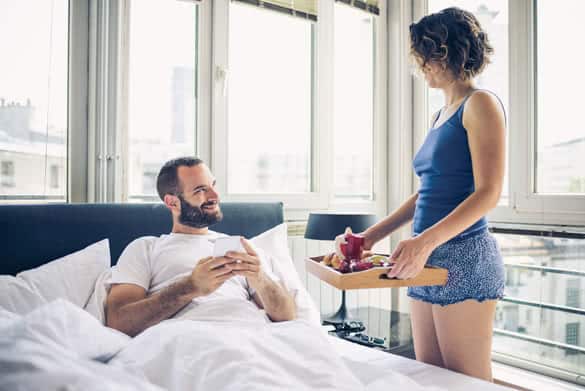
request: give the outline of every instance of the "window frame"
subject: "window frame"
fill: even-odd
[[[66,147],[67,155],[64,173],[65,177],[64,198],[66,202],[82,202],[86,201],[87,185],[87,140],[86,142],[88,120],[87,115],[87,67],[89,12],[89,0],[68,0],[67,37],[67,97],[66,112],[67,143]],[[47,194],[43,195],[16,194],[14,195],[0,195],[0,203],[43,203],[64,202],[60,195]],[[16,173],[16,164],[13,164],[14,169]],[[47,176],[44,181],[50,181]],[[77,164],[70,164],[73,160]],[[49,193],[53,190],[49,187]]]
[[[88,30],[88,37],[84,43],[87,48],[87,71],[84,79],[79,79],[79,84],[85,83],[86,96],[83,103],[87,102],[86,129],[81,129],[71,146],[79,151],[72,166],[80,166],[71,181],[78,189],[75,202],[129,202],[128,181],[129,147],[128,118],[129,26],[132,0],[94,0],[80,14],[86,13],[87,17],[82,27]],[[210,42],[211,38],[210,17],[211,1],[196,1],[191,1],[198,8],[196,61],[197,65],[196,83],[198,100],[196,109],[197,113],[196,130],[204,127],[209,128],[210,119],[209,86],[209,68],[207,59],[211,56]],[[209,150],[205,147],[207,134],[196,131],[194,141],[194,149],[196,154],[205,159],[209,156]],[[151,202],[160,201],[157,195],[149,197],[140,197],[140,201]]]
[[[386,141],[386,121],[385,106],[386,86],[385,9],[383,3],[375,24],[375,82],[374,97],[374,199],[370,201],[339,202],[334,199],[333,182],[333,144],[329,141],[333,136],[333,75],[330,71],[334,65],[333,50],[334,40],[334,0],[321,0],[318,4],[318,21],[312,23],[313,37],[313,98],[311,140],[311,177],[312,187],[311,192],[300,194],[231,194],[227,192],[227,115],[227,94],[230,90],[224,95],[225,76],[229,73],[228,66],[229,8],[230,0],[214,0],[213,5],[213,27],[212,88],[212,122],[210,138],[211,168],[219,180],[218,189],[224,200],[235,201],[283,201],[285,208],[285,216],[287,220],[305,219],[311,210],[334,209],[338,211],[348,210],[375,213],[386,213],[385,159],[378,159],[385,155]]]
[[[585,195],[561,195],[539,194],[535,192],[536,176],[536,168],[537,112],[536,95],[538,91],[537,80],[537,38],[536,34],[537,12],[537,2],[533,0],[524,0],[520,1],[510,1],[510,11],[511,25],[518,27],[516,34],[511,35],[510,50],[510,64],[515,64],[519,67],[514,78],[510,77],[510,84],[512,95],[511,106],[515,115],[510,118],[510,129],[517,129],[516,135],[511,134],[511,145],[520,145],[519,154],[510,157],[511,166],[515,166],[514,175],[515,179],[511,181],[512,207],[515,216],[521,219],[527,219],[531,222],[545,224],[583,225],[585,218]]]
[[[372,200],[343,201],[335,197],[334,190],[334,167],[331,168],[331,180],[329,185],[331,192],[329,203],[329,207],[337,211],[346,211],[356,213],[372,213],[382,217],[387,213],[388,195],[388,148],[389,144],[387,103],[388,99],[388,26],[386,1],[379,1],[379,15],[373,18],[373,46],[373,97],[372,130],[373,134],[372,143],[373,162],[372,167]],[[334,6],[349,6],[341,2],[334,2],[330,15],[334,15]],[[335,20],[333,20],[331,45],[334,45],[334,26]],[[334,149],[330,152],[334,160]]]
[[[313,48],[312,56],[313,72],[312,98],[311,155],[311,189],[310,193],[294,194],[231,194],[227,192],[228,150],[228,105],[229,83],[229,30],[230,0],[214,0],[213,5],[213,60],[212,109],[213,113],[212,130],[212,152],[211,169],[219,180],[217,187],[223,199],[231,201],[283,201],[286,209],[325,208],[328,190],[325,176],[320,174],[327,163],[325,159],[327,154],[322,150],[318,150],[319,145],[326,145],[324,135],[329,132],[330,122],[325,99],[323,91],[331,91],[326,87],[332,84],[332,77],[321,77],[325,68],[325,63],[332,60],[323,50],[327,50],[327,41],[332,33],[322,28],[323,24],[311,24]],[[319,20],[327,9],[321,0],[319,4]],[[259,8],[258,12],[272,12]],[[317,134],[316,128],[324,130]],[[321,57],[316,57],[316,53],[320,53]]]

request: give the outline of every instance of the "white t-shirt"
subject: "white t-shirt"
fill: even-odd
[[[211,231],[204,235],[186,234],[175,233],[165,234],[159,237],[149,236],[139,238],[130,243],[122,253],[116,265],[112,269],[112,275],[107,284],[133,284],[143,287],[149,295],[156,292],[191,273],[198,262],[202,259],[212,255],[215,239],[226,235]],[[199,315],[194,318],[210,318],[204,308],[219,308],[215,302],[219,300],[227,300],[231,302],[230,308],[234,307],[233,303],[240,303],[248,313],[251,308],[259,309],[250,301],[255,291],[249,285],[245,277],[235,276],[225,281],[218,289],[208,295],[194,298],[190,304],[173,317],[183,317],[192,310],[199,310]],[[278,277],[271,272],[264,253],[260,249],[255,249],[259,255],[263,271],[274,281],[279,281]],[[216,314],[214,309],[213,317],[224,314]]]

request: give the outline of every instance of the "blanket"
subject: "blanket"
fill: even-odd
[[[56,300],[20,318],[13,317],[0,322],[0,390],[61,390],[116,390],[256,390],[387,390],[397,387],[402,390],[426,390],[407,377],[389,369],[381,377],[360,379],[337,353],[324,332],[306,320],[275,323],[267,322],[263,317],[251,318],[244,311],[214,318],[209,310],[204,320],[186,317],[164,321],[131,338],[106,327],[86,312],[63,300]]]

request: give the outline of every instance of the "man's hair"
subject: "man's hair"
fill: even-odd
[[[157,179],[157,191],[160,198],[164,201],[164,196],[167,194],[177,195],[182,192],[179,181],[177,171],[180,166],[192,167],[204,163],[202,160],[194,157],[180,157],[166,162],[160,170]]]
[[[489,62],[494,50],[487,38],[487,34],[482,28],[478,20],[472,13],[456,7],[452,7],[424,17],[418,22],[410,24],[410,53],[421,69],[430,61],[441,64],[446,69],[450,70],[455,78],[461,80],[468,80],[480,74]]]

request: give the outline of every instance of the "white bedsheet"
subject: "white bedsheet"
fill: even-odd
[[[365,347],[333,336],[329,336],[332,345],[342,358],[348,367],[352,368],[353,373],[362,380],[372,378],[385,377],[385,373],[390,368],[394,371],[406,376],[415,381],[420,385],[427,387],[434,386],[451,391],[508,391],[512,389],[464,375],[438,367],[396,355]]]
[[[124,369],[114,367],[101,362],[116,354],[129,342],[130,338],[114,330],[105,327],[89,314],[73,304],[60,299],[45,305],[21,317],[10,316],[0,312],[0,390],[12,391],[16,390],[23,391],[63,391],[92,390],[114,391],[125,390],[134,391],[162,391],[155,386]]]
[[[235,322],[233,312],[229,321],[221,321],[221,317],[204,321],[184,320],[168,320],[147,330],[132,340],[110,363],[139,373],[156,385],[169,390],[300,390],[388,390],[390,386],[402,390],[426,390],[437,389],[421,387],[411,379],[391,369],[385,371],[382,378],[378,377],[359,379],[337,353],[329,338],[320,328],[303,321],[268,323],[250,318]]]
[[[48,304],[22,317],[0,316],[6,321],[0,322],[0,390],[157,390],[256,390],[359,390],[382,391],[390,388],[414,391],[436,389],[421,387],[410,378],[391,369],[386,369],[381,376],[361,378],[349,368],[333,346],[330,338],[321,329],[303,321],[269,323],[262,317],[249,317],[244,309],[241,313],[226,311],[213,320],[212,311],[207,311],[208,318],[204,321],[181,319],[168,320],[148,329],[134,339],[127,338],[116,331],[103,326],[92,316],[70,303],[60,300]],[[246,318],[235,321],[238,316]],[[102,362],[113,356],[107,363]]]

